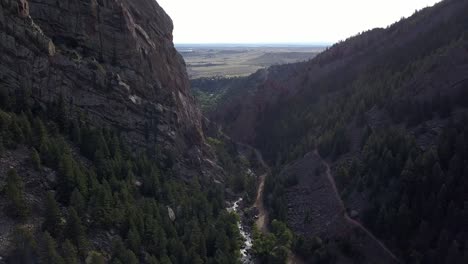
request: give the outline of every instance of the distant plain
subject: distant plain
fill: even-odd
[[[283,64],[292,63],[309,60],[325,49],[325,46],[289,45],[215,45],[205,45],[196,44],[192,45],[176,45],[176,47],[185,59],[187,65],[187,69],[190,79],[194,79],[206,77],[230,77],[247,76],[262,68],[268,67],[277,64]]]

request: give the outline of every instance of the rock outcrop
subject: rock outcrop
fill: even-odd
[[[172,41],[172,21],[155,0],[95,0],[83,1],[61,0],[0,0],[0,85],[8,88],[10,92],[27,91],[36,105],[43,108],[62,97],[68,105],[69,115],[85,114],[93,124],[119,129],[130,144],[136,148],[156,145],[160,161],[176,156],[178,171],[189,171],[182,168],[199,166],[204,145],[200,114],[189,91],[189,83],[183,59],[174,48]]]

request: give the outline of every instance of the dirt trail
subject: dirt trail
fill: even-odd
[[[267,225],[268,221],[268,213],[266,209],[265,208],[263,200],[264,188],[265,179],[267,175],[268,174],[264,174],[260,176],[260,181],[255,202],[254,205],[258,210],[258,218],[255,222],[256,225],[259,230],[263,233],[267,233],[268,231]]]
[[[259,177],[259,184],[256,199],[254,205],[259,211],[258,218],[255,223],[258,229],[263,233],[269,233],[268,226],[268,212],[265,207],[264,202],[264,190],[265,180],[267,176],[271,173],[270,167],[265,163],[261,154],[257,149],[247,146],[254,151],[258,161],[259,161],[262,166],[267,172]],[[289,264],[304,264],[305,262],[298,256],[292,252],[289,253],[286,263]],[[248,146],[243,144],[241,145]]]
[[[340,196],[334,179],[332,175],[331,174],[331,170],[329,164],[322,158],[318,152],[318,150],[313,151],[320,159],[322,163],[326,168],[326,174],[331,184],[335,194],[343,209],[342,208],[344,215],[345,220],[349,222],[352,225],[359,228],[360,229],[364,232],[373,240],[390,256],[398,263],[401,263],[399,259],[386,247],[384,243],[383,243],[377,238],[366,228],[360,223],[350,217],[349,216],[346,211],[344,203]]]
[[[267,233],[269,232],[267,224],[268,222],[268,212],[265,208],[263,200],[265,179],[267,175],[267,173],[264,174],[260,176],[260,181],[255,202],[254,205],[259,211],[258,218],[255,223],[255,224],[259,230],[263,233]],[[300,257],[295,254],[291,252],[288,256],[288,258],[286,262],[288,264],[303,264],[305,263]]]
[[[259,177],[259,186],[257,192],[256,199],[254,205],[259,211],[258,218],[255,223],[261,232],[265,233],[269,232],[267,222],[268,224],[268,212],[265,208],[263,194],[264,196],[264,186],[267,175],[271,173],[270,167],[264,162],[262,155],[258,150],[254,148],[249,145],[241,143],[236,143],[253,150],[258,160],[262,166],[267,172]],[[326,175],[333,188],[334,194],[341,205],[345,220],[349,222],[352,225],[360,229],[365,233],[373,240],[392,258],[398,263],[401,263],[399,259],[377,238],[365,227],[360,223],[349,216],[346,211],[344,203],[340,196],[334,179],[331,174],[331,170],[329,165],[320,155],[316,149],[314,152],[320,159],[322,163],[326,168]],[[291,252],[289,255],[286,264],[302,264],[307,263],[295,254]]]
[[[271,170],[264,160],[262,154],[255,148],[249,145],[239,142],[235,142],[239,145],[247,148],[251,150],[255,153],[257,159],[265,171],[266,172],[259,177],[259,185],[257,191],[256,199],[253,206],[258,209],[258,218],[255,222],[255,224],[259,230],[263,233],[269,233],[268,224],[268,212],[265,207],[264,202],[264,192],[265,180],[267,176],[271,173]],[[286,263],[289,264],[305,264],[306,262],[304,261],[297,255],[292,252],[289,253]]]

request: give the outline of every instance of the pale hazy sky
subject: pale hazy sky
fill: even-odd
[[[339,41],[363,31],[377,27],[385,27],[403,17],[409,16],[417,10],[434,4],[440,0],[157,0],[174,21],[174,42],[179,43],[275,43],[324,42],[329,43]]]

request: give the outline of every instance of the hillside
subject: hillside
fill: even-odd
[[[237,263],[240,256],[240,238],[236,216],[225,211],[228,187],[240,192],[244,192],[248,161],[241,159],[232,143],[212,131],[207,138],[201,128],[208,123],[203,119],[190,93],[185,64],[172,43],[172,21],[154,0],[61,1],[49,0],[0,0],[0,263]]]
[[[377,237],[376,243],[382,242],[403,263],[465,263],[468,256],[467,218],[468,182],[466,178],[466,153],[468,85],[468,20],[466,16],[468,5],[466,1],[447,0],[425,9],[384,29],[373,29],[336,44],[308,62],[270,67],[248,77],[250,85],[235,86],[225,91],[217,106],[208,113],[211,119],[219,123],[232,138],[259,147],[267,161],[276,166],[276,172],[267,179],[266,190],[269,194],[266,199],[275,218],[285,221],[300,238],[295,249],[305,257],[346,263],[348,257],[360,259],[358,263],[371,263],[376,251],[360,247],[359,240],[350,240],[350,235],[341,230],[348,225],[339,223],[327,230],[331,220],[348,215],[370,232],[364,238]],[[327,190],[322,196],[316,193],[335,181],[339,192],[338,202]],[[322,208],[324,203],[339,204],[339,200],[344,200],[345,213],[338,209]],[[331,179],[326,178],[323,162],[331,167]],[[324,160],[312,157],[316,149]],[[329,215],[321,220],[324,213]]]

